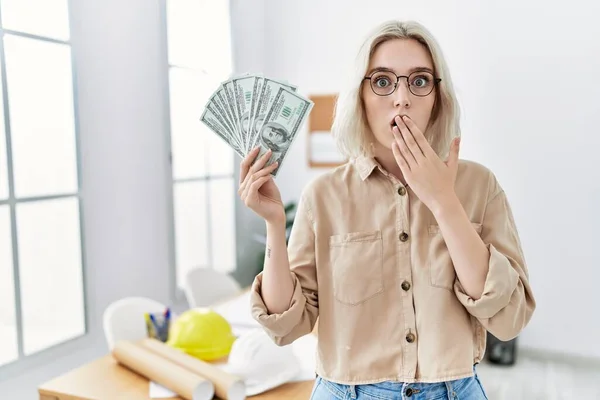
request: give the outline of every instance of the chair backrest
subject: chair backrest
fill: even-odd
[[[147,337],[147,332],[144,314],[148,312],[151,313],[159,313],[165,311],[166,306],[159,302],[148,298],[140,297],[128,297],[116,301],[110,304],[105,310],[103,316],[103,327],[105,336],[109,349],[112,350],[116,342],[120,340],[139,340]]]
[[[235,296],[241,291],[241,287],[234,278],[229,275],[210,268],[195,268],[187,273],[184,284],[184,291],[188,304],[190,308],[202,307],[206,307]]]

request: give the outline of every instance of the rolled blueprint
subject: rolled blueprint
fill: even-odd
[[[212,400],[215,393],[215,387],[211,381],[187,369],[160,356],[139,344],[128,341],[122,340],[115,344],[112,354],[117,361],[125,366],[150,380],[154,381],[176,393],[183,398],[187,400]]]
[[[215,393],[219,398],[229,400],[242,400],[246,398],[246,389],[244,381],[242,378],[229,374],[217,367],[171,347],[155,339],[147,338],[138,342],[140,346],[152,352],[161,358],[167,360],[172,363],[208,380],[214,385]]]

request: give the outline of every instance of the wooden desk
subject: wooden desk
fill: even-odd
[[[112,356],[109,354],[73,370],[41,385],[38,389],[40,400],[149,400],[149,380],[117,362]],[[253,400],[308,400],[314,384],[314,380],[299,382],[291,382],[269,391],[255,396],[247,397]],[[220,308],[224,305],[236,303],[249,292],[247,288],[234,298],[214,306],[217,311],[230,312]],[[179,396],[170,400],[183,400]],[[316,334],[317,326],[312,334]]]
[[[111,355],[107,355],[41,385],[38,389],[40,400],[144,400],[149,399],[149,380],[119,364]],[[305,381],[303,382],[291,382],[259,395],[248,397],[248,399],[259,400],[308,400],[315,381]],[[170,400],[183,400],[179,396]]]

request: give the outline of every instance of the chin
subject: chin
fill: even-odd
[[[375,138],[374,146],[376,151],[387,150],[392,151],[391,143],[393,139],[393,135],[389,134],[389,140],[385,140],[380,136]],[[388,139],[387,135],[384,139]]]

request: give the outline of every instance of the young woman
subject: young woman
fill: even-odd
[[[239,193],[245,204],[266,221],[267,249],[263,272],[256,277],[252,289],[252,313],[276,343],[284,346],[313,331],[318,317],[318,361],[312,399],[487,399],[475,369],[484,354],[487,330],[502,341],[516,337],[529,322],[535,307],[524,256],[507,196],[492,172],[483,165],[459,159],[459,109],[444,56],[432,35],[419,23],[392,21],[378,26],[360,49],[352,80],[339,95],[332,134],[349,162],[314,179],[302,191],[288,247],[285,242],[285,214],[279,191],[270,174],[278,164],[267,165],[268,153],[256,160],[257,148],[242,163]]]

